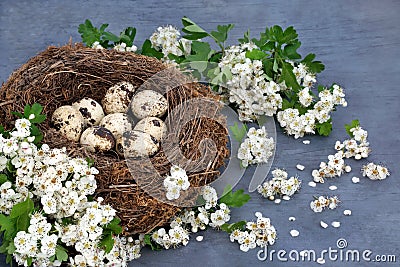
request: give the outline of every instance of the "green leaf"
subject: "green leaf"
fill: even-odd
[[[39,103],[34,103],[31,108],[31,112],[29,113],[37,115],[42,114],[40,113],[44,110],[43,109],[42,105],[38,104]]]
[[[329,136],[332,130],[332,124],[331,119],[326,122],[322,123],[320,123],[316,124],[316,129],[318,134],[322,136]]]
[[[349,124],[345,124],[345,128],[348,135],[352,138],[354,138],[354,134],[350,131],[352,128],[359,127],[360,125],[359,120],[351,120],[353,121]]]
[[[59,245],[57,245],[56,250],[56,256],[57,260],[62,262],[63,261],[67,261],[68,259],[68,255],[65,248],[63,246]]]
[[[3,241],[13,239],[16,233],[15,220],[16,219],[11,219],[10,216],[6,216],[2,214],[0,214],[0,223],[1,229],[0,227],[0,232],[4,232],[4,234]],[[1,250],[0,252],[1,254]]]
[[[263,69],[266,75],[271,79],[274,77],[274,73],[273,69],[274,63],[274,59],[270,58],[267,58],[262,61],[263,63]]]
[[[301,62],[305,64],[309,69],[309,71],[314,73],[318,73],[322,72],[325,68],[325,66],[320,62],[322,61],[314,61],[316,55],[312,53],[311,53],[307,55]]]
[[[282,45],[284,43],[288,43],[288,44],[296,42],[297,40],[298,35],[296,31],[293,26],[289,26],[291,27],[286,28],[284,32],[283,33],[283,37],[281,41]]]
[[[282,71],[280,79],[281,81],[285,81],[285,84],[289,87],[290,87],[297,92],[300,90],[301,90],[301,86],[299,85],[293,72],[293,67],[290,63],[286,62],[282,62]]]
[[[111,41],[115,43],[120,42],[120,37],[119,37],[116,35],[110,32],[104,32],[102,38],[103,41]]]
[[[242,124],[242,127],[239,127],[238,123],[236,121],[233,126],[230,127],[231,130],[234,138],[236,140],[239,142],[241,142],[246,135],[248,130],[248,128],[246,124]]]
[[[297,49],[300,47],[301,43],[298,41],[295,42],[291,44],[289,44],[284,47],[284,54],[287,58],[292,60],[296,59],[300,59],[301,57],[301,55],[297,53]]]
[[[10,241],[10,242],[7,248],[7,253],[9,254],[13,254],[15,252],[16,248],[13,241]]]
[[[32,212],[34,208],[34,204],[32,200],[29,197],[24,201],[14,205],[11,211],[10,216],[11,218],[15,218],[20,216],[26,213],[27,214],[31,213]]]
[[[107,254],[111,251],[113,247],[115,242],[111,234],[108,234],[103,237],[103,239],[99,242],[100,247],[104,248],[105,253]]]
[[[27,265],[30,266],[32,265],[33,261],[34,260],[30,257],[28,257],[27,260]]]
[[[30,224],[30,220],[29,213],[23,213],[17,218],[17,222],[16,227],[17,225],[17,231],[27,231]]]
[[[160,250],[161,248],[157,245],[159,244],[154,244],[152,241],[151,234],[145,234],[144,237],[143,241],[146,245],[150,246],[153,251]]]
[[[92,25],[91,21],[87,19],[84,24],[80,24],[78,28],[78,32],[81,34],[82,40],[82,42],[87,45],[85,46],[91,47],[93,43],[97,41],[100,42],[101,40],[101,33],[97,28]],[[103,32],[108,25],[103,24],[102,26],[102,30]]]
[[[258,49],[254,49],[250,51],[246,51],[246,55],[245,53],[246,58],[248,58],[252,60],[261,60],[267,56],[268,55],[264,52]]]
[[[185,35],[182,37],[189,40],[196,40],[201,39],[210,35],[203,29],[194,22],[188,18],[187,17],[183,17],[185,18],[182,18],[182,23],[184,26],[185,27],[181,30],[187,35]]]
[[[233,24],[230,24],[226,25],[218,25],[217,27],[217,31],[211,31],[210,35],[214,38],[217,43],[223,43],[226,41],[228,34],[228,33],[234,26]]]
[[[286,99],[283,99],[282,102],[282,110],[289,109],[287,108],[292,108],[294,107],[294,103]]]
[[[244,34],[243,38],[239,38],[238,40],[241,44],[245,43],[249,43],[250,41],[250,30],[248,29]]]
[[[268,120],[267,116],[263,115],[259,116],[257,119],[257,123],[260,127],[264,125],[267,121]]]
[[[136,35],[136,28],[131,27],[127,27],[122,33],[121,31],[120,37],[121,41],[125,42],[129,47],[132,46]]]
[[[8,178],[6,174],[0,174],[0,185],[4,184],[5,182],[9,181]]]
[[[24,118],[24,115],[19,112],[16,112],[12,111],[11,114],[17,116],[19,118]]]
[[[221,203],[225,203],[227,206],[232,207],[241,207],[251,199],[250,195],[244,193],[244,190],[242,189],[232,192],[232,188],[229,184],[224,190],[223,196],[219,199],[220,204]]]
[[[142,45],[141,54],[144,55],[151,57],[156,57],[154,58],[160,59],[164,57],[163,53],[158,51],[152,47],[150,40],[147,39]]]
[[[240,221],[235,223],[229,224],[226,223],[222,225],[220,229],[228,233],[232,233],[235,230],[244,230],[247,223],[246,221]]]
[[[114,233],[117,234],[117,235],[122,233],[122,227],[119,225],[121,221],[118,217],[114,217],[112,221],[108,224],[106,225],[105,229],[109,229],[110,230]]]

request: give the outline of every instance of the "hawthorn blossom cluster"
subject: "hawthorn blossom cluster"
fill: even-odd
[[[187,55],[190,54],[191,48],[191,41],[180,37],[180,33],[178,29],[177,29],[171,25],[163,27],[158,27],[156,31],[151,35],[150,40],[152,47],[158,51],[162,52],[164,56],[163,60],[168,62],[169,60],[168,55],[171,54],[177,56]]]
[[[28,231],[19,231],[14,239],[15,249],[14,256],[19,265],[27,265],[28,260],[32,260],[34,266],[54,266],[62,264],[53,258],[57,250],[73,250],[75,255],[74,259],[68,259],[77,266],[103,266],[109,263],[125,264],[129,260],[140,257],[138,244],[119,246],[120,252],[107,253],[99,247],[104,233],[104,228],[114,220],[116,212],[111,206],[101,204],[101,197],[96,201],[90,201],[89,197],[94,193],[97,186],[95,176],[99,171],[95,168],[90,166],[86,160],[79,158],[72,158],[67,155],[65,149],[50,149],[48,145],[44,144],[39,148],[34,144],[35,137],[31,135],[31,122],[27,119],[18,119],[15,123],[15,130],[11,132],[9,138],[5,138],[0,133],[0,173],[5,171],[7,179],[11,169],[16,182],[6,181],[0,186],[1,193],[0,206],[1,213],[9,215],[14,205],[23,201],[28,197],[33,200],[40,212],[35,212],[30,215]]]
[[[357,126],[350,129],[351,134],[352,133],[353,137],[352,139],[348,139],[343,142],[337,141],[335,145],[335,149],[339,151],[341,150],[344,151],[344,157],[349,158],[353,158],[357,160],[368,157],[371,151],[370,147],[369,146],[369,142],[367,141],[368,133],[366,130],[362,129],[362,127],[361,126]]]
[[[167,192],[166,191],[166,196],[168,200],[174,200],[179,198],[180,196],[180,191],[182,190],[184,191],[188,189],[190,185],[190,182],[188,181],[188,177],[185,170],[180,167],[176,165],[173,165],[170,170],[170,175],[167,176],[164,180],[164,186]]]
[[[371,162],[366,165],[363,166],[361,172],[362,170],[362,174],[365,178],[365,176],[372,180],[382,180],[387,178],[390,174],[389,170],[385,167]]]
[[[288,135],[294,135],[295,139],[302,137],[306,134],[315,134],[316,124],[329,122],[330,118],[330,113],[335,110],[335,106],[340,105],[346,108],[347,104],[345,97],[344,89],[335,83],[330,89],[326,88],[319,93],[319,100],[313,105],[313,100],[310,94],[310,89],[306,87],[298,93],[300,103],[305,107],[310,108],[302,115],[299,110],[295,108],[288,108],[277,113],[277,118],[282,128],[284,128]]]
[[[261,185],[258,186],[257,190],[264,198],[268,198],[270,200],[275,200],[275,196],[291,196],[300,190],[301,185],[301,181],[296,177],[291,176],[288,180],[288,173],[281,169],[276,169],[272,172],[273,178],[270,180],[265,182]]]
[[[336,196],[331,197],[319,196],[320,197],[315,197],[315,201],[314,199],[310,204],[310,207],[314,212],[319,213],[323,211],[323,210],[327,208],[332,210],[337,208],[340,201],[338,197]]]
[[[269,245],[274,245],[276,238],[276,230],[274,226],[270,222],[269,218],[263,216],[260,212],[256,212],[255,214],[257,218],[256,222],[247,222],[245,230],[236,229],[231,233],[230,238],[231,242],[237,241],[240,245],[240,250],[246,252],[257,247],[257,246],[263,248]]]
[[[238,46],[232,46],[225,50],[225,53],[218,65],[221,70],[228,68],[232,74],[231,78],[227,81],[226,86],[229,93],[229,102],[238,105],[239,120],[252,122],[262,115],[273,116],[282,105],[282,99],[279,93],[282,85],[278,84],[273,81],[268,81],[263,69],[263,65],[261,60],[252,60],[246,57],[246,52],[257,48],[256,44],[246,43]]]
[[[312,174],[314,182],[323,183],[325,182],[324,178],[329,178],[340,177],[343,173],[352,171],[350,166],[345,164],[343,151],[339,151],[333,155],[329,155],[328,158],[328,162],[321,162],[318,170],[316,169],[312,171]]]
[[[308,91],[316,82],[316,77],[315,73],[310,72],[307,66],[308,65],[302,64],[304,63],[295,64],[294,62],[290,62],[293,67],[293,72],[295,76],[297,81],[301,86],[306,87],[303,89],[309,89],[305,91]],[[303,106],[307,107],[312,101],[312,96],[311,99],[309,93],[307,98],[307,95],[303,95],[303,101],[299,100],[301,102]],[[306,102],[304,103],[311,102],[307,105],[308,104],[303,104],[302,102]],[[298,94],[300,99],[300,91]],[[306,100],[309,99],[309,101],[304,101],[305,99]]]
[[[118,44],[116,44],[113,48],[113,49],[121,52],[136,52],[137,50],[137,46],[133,45],[131,46],[127,46],[127,44],[123,42],[122,42]],[[100,50],[105,48],[97,41],[96,41],[92,44],[92,48],[94,49],[98,49]]]
[[[201,196],[205,201],[205,205],[191,210],[186,210],[174,219],[171,221],[168,232],[164,227],[152,232],[151,239],[163,248],[168,249],[171,247],[175,247],[182,245],[186,246],[189,241],[189,230],[192,232],[197,232],[200,230],[205,230],[209,226],[213,228],[219,228],[230,220],[230,209],[226,204],[222,203],[218,204],[218,198],[216,190],[212,187],[206,185],[202,190]]]
[[[333,178],[338,176],[340,177],[343,173],[351,171],[351,167],[345,164],[344,158],[354,158],[357,160],[368,157],[370,152],[369,144],[367,140],[368,132],[364,130],[359,125],[349,129],[354,138],[345,140],[344,142],[336,141],[335,146],[336,154],[328,156],[328,163],[321,162],[318,170],[313,170],[312,173],[313,179],[315,182],[324,183],[324,178]]]
[[[247,133],[247,138],[242,142],[238,151],[238,157],[241,161],[242,167],[247,167],[248,165],[255,164],[266,163],[273,154],[274,149],[275,145],[274,141],[272,137],[269,138],[264,126],[262,128],[258,129],[251,127]]]

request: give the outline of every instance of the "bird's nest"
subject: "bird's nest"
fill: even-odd
[[[182,198],[188,200],[183,204],[169,203],[165,200],[165,193],[160,185],[163,177],[168,174],[172,163],[184,167],[193,164],[188,173],[191,187],[199,187],[215,180],[229,153],[227,146],[228,141],[224,118],[219,114],[221,107],[216,96],[203,84],[188,81],[188,76],[156,59],[132,53],[87,48],[80,44],[69,44],[61,47],[50,47],[31,59],[12,74],[6,83],[0,88],[0,124],[9,129],[13,128],[14,117],[11,111],[22,111],[26,104],[31,105],[36,102],[41,104],[48,119],[39,126],[44,134],[44,142],[54,148],[66,147],[70,155],[93,159],[95,166],[100,172],[97,176],[97,187],[96,196],[104,197],[104,202],[112,205],[117,211],[126,235],[149,232],[156,227],[166,224],[176,213],[193,200],[189,194],[182,194]],[[130,162],[111,152],[103,154],[86,152],[78,143],[68,141],[50,126],[50,118],[56,108],[72,103],[85,97],[89,97],[101,102],[108,88],[122,81],[126,81],[141,89],[151,89],[163,93],[167,98],[169,105],[168,115],[165,119],[169,124],[169,129],[179,129],[176,142],[167,142],[155,156],[141,162]],[[170,116],[177,107],[186,106],[186,111],[177,112],[172,120]],[[204,99],[209,99],[210,106],[204,104]],[[194,116],[193,119],[185,119],[181,116]],[[206,139],[210,139],[215,143],[202,142]],[[202,98],[202,102],[189,102]],[[175,140],[168,135],[167,140]],[[181,123],[185,121],[185,125],[175,125]],[[204,155],[209,154],[215,156],[209,157]]]

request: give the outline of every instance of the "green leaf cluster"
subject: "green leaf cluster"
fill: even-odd
[[[105,253],[109,253],[112,249],[114,245],[115,242],[113,237],[114,235],[118,235],[122,233],[122,228],[120,225],[121,220],[117,217],[113,217],[115,218],[108,224],[104,227],[103,232],[102,238],[99,244],[100,247],[104,249]]]
[[[24,201],[14,205],[9,215],[0,214],[0,235],[2,239],[2,244],[0,247],[0,252],[7,255],[6,262],[11,264],[12,260],[12,255],[16,249],[13,241],[16,235],[20,231],[27,231],[29,225],[30,219],[29,215],[33,212],[34,208],[34,203],[29,197]]]
[[[106,30],[109,24],[101,24],[100,28],[94,27],[91,21],[87,19],[84,23],[79,25],[78,30],[82,37],[82,41],[86,46],[91,47],[96,41],[105,48],[113,47],[117,44],[124,42],[128,46],[132,46],[136,35],[136,28],[130,27],[127,28],[122,31],[119,36],[112,33]]]
[[[38,145],[42,140],[43,139],[43,135],[41,131],[39,129],[37,125],[45,121],[46,119],[46,115],[42,114],[43,108],[44,107],[37,103],[35,103],[31,106],[29,105],[25,105],[23,113],[17,112],[12,112],[12,114],[20,118],[24,118],[29,120],[31,123],[30,132],[31,130],[31,136],[35,136],[34,144]],[[1,134],[1,130],[0,128],[0,132]]]
[[[230,129],[232,132],[234,139],[238,141],[239,142],[241,142],[246,135],[248,130],[248,126],[245,124],[243,124],[240,128],[237,122],[235,122],[233,126],[230,127]]]
[[[220,203],[225,203],[227,206],[232,207],[240,207],[247,203],[251,198],[249,194],[245,194],[243,189],[238,190],[233,192],[231,187],[233,186],[229,185],[224,189],[222,196],[219,200]]]
[[[228,233],[232,233],[235,230],[245,231],[245,227],[247,223],[246,221],[240,221],[235,223],[230,224],[226,223],[222,225],[220,229]]]

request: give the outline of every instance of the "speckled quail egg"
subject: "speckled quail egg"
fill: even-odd
[[[99,125],[100,126],[110,130],[114,137],[117,139],[122,136],[124,132],[129,131],[133,129],[133,125],[129,119],[128,115],[124,113],[113,113],[115,114],[110,114],[104,117],[101,121]]]
[[[156,138],[147,133],[139,131],[133,130],[124,133],[123,136],[118,139],[116,145],[116,150],[118,154],[127,158],[141,158],[149,156],[153,156],[159,149],[160,145]]]
[[[104,116],[104,112],[101,105],[97,102],[90,98],[86,97],[76,102],[71,105],[78,110],[82,115],[84,117],[86,126],[89,127],[98,125],[103,118]]]
[[[168,104],[167,100],[164,96],[157,92],[150,90],[144,90],[137,93],[133,98],[131,104],[131,108],[132,112],[137,118],[142,119],[151,116],[155,117],[159,117],[163,116],[166,112],[168,108]]]
[[[110,114],[115,113],[119,113],[117,112],[124,113],[128,111],[129,105],[134,94],[136,89],[131,83],[125,82],[121,82],[113,86],[108,89],[104,98],[102,102],[105,113]]]
[[[93,152],[103,152],[108,151],[114,148],[116,142],[114,137],[111,132],[107,129],[103,127],[97,126],[92,126],[94,127],[87,128],[82,134],[80,140],[80,144],[88,150],[88,151]]]
[[[139,121],[134,128],[134,130],[145,132],[156,138],[160,142],[165,136],[167,132],[167,127],[165,123],[160,119],[156,117],[148,117]]]
[[[82,132],[85,124],[84,119],[81,113],[77,110],[71,106],[67,105],[66,106],[62,106],[56,109],[53,114],[51,120],[51,126],[58,131],[69,140],[76,142],[79,141]]]

